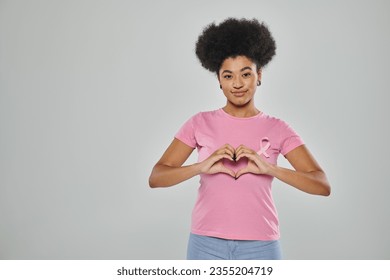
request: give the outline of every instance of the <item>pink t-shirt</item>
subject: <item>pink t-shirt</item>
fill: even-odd
[[[236,180],[227,173],[212,174],[201,174],[197,200],[193,210],[191,232],[195,234],[238,240],[276,240],[280,237],[278,219],[271,191],[271,185],[273,177],[266,175],[244,174]],[[303,144],[302,140],[290,126],[281,120],[262,113],[248,118],[240,118],[229,115],[222,108],[218,110],[198,113],[192,117],[180,128],[175,137],[189,146],[198,149],[198,162],[202,161],[219,148],[227,143],[236,148],[242,144],[258,152],[264,159],[273,164],[277,164],[277,158],[280,153],[284,155],[295,148]],[[224,159],[224,165],[236,171],[244,167],[247,163],[247,159],[245,158],[235,163]]]

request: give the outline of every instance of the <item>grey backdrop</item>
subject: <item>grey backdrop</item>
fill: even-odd
[[[194,54],[194,44],[201,30],[212,21],[219,22],[228,17],[257,18],[267,23],[277,42],[277,55],[263,72],[263,83],[256,95],[257,107],[290,123],[303,138],[327,173],[333,189],[329,198],[310,196],[274,180],[274,195],[280,218],[283,250],[286,259],[390,259],[390,247],[388,162],[389,156],[389,121],[390,1],[355,1],[114,1],[11,1],[1,0],[0,9],[0,259],[184,259],[192,209],[196,197],[198,177],[168,189],[149,189],[148,177],[152,168],[185,120],[195,113],[222,107],[225,101],[215,77],[200,66]],[[289,166],[284,159],[280,157],[279,164]],[[196,161],[195,152],[187,162]]]

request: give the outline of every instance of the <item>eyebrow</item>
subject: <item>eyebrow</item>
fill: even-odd
[[[247,66],[243,68],[239,71],[241,72],[245,70],[252,70],[252,68],[248,66]],[[224,70],[221,74],[226,73],[224,72],[230,73],[234,73],[232,71],[228,70]]]

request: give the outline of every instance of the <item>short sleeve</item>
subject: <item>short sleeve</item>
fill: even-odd
[[[179,130],[175,135],[175,138],[183,142],[187,145],[193,148],[195,148],[197,144],[196,142],[195,135],[195,127],[194,122],[195,116],[193,116],[185,122]]]
[[[304,144],[304,142],[301,137],[297,134],[291,126],[286,123],[282,121],[281,130],[280,128],[281,144],[281,149],[280,147],[281,152],[284,156],[289,152],[299,146]]]

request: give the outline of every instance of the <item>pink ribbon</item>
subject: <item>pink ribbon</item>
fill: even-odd
[[[266,151],[270,148],[271,145],[270,144],[268,137],[265,137],[261,139],[260,144],[260,149],[257,153],[260,155],[262,154],[267,158],[269,158],[270,157]],[[267,142],[266,143],[263,147],[263,142]]]

